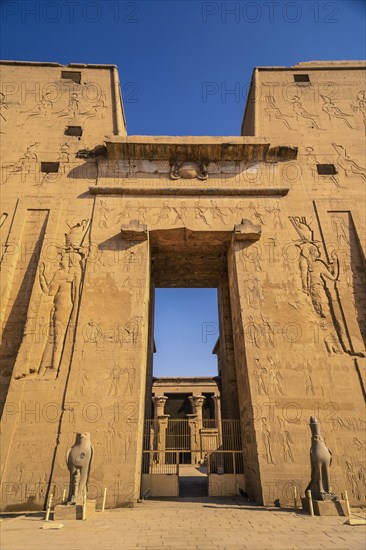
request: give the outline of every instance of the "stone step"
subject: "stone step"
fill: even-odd
[[[207,477],[197,477],[179,476],[179,496],[184,497],[202,497],[208,495],[208,482]]]

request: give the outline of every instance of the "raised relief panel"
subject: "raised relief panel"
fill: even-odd
[[[327,264],[321,257],[320,243],[314,239],[313,231],[305,218],[295,217],[289,217],[300,238],[297,244],[300,250],[299,263],[303,292],[309,296],[315,313],[322,319],[321,326],[323,333],[325,345],[330,355],[343,353],[342,351],[353,354],[350,348],[350,344],[341,308],[337,286],[340,274],[339,259],[334,249],[331,259]]]
[[[84,220],[71,227],[65,235],[64,246],[58,250],[58,266],[51,276],[47,274],[45,262],[40,262],[38,272],[39,284],[48,312],[47,330],[42,339],[42,352],[39,364],[29,358],[20,368],[21,369],[16,375],[16,379],[32,379],[36,378],[55,379],[58,375],[67,335],[71,338],[71,331],[75,332],[75,322],[80,301],[82,278],[85,265],[85,248],[83,244],[89,226],[90,220]],[[30,330],[31,320],[28,315],[26,331]]]
[[[332,142],[332,146],[337,154],[336,162],[343,172],[346,177],[355,176],[359,176],[360,180],[366,181],[366,168],[361,166],[353,159],[348,155],[346,149],[341,145]]]
[[[11,286],[9,281],[2,297],[2,307],[6,307],[2,321],[2,343],[0,349],[1,376],[4,384],[3,389],[8,386],[23,337],[29,315],[37,315],[30,306],[30,302],[33,286],[36,280],[37,268],[40,257],[49,214],[49,210],[26,210],[20,243],[8,243],[3,260],[3,267],[7,264],[13,264],[13,280]],[[5,400],[6,391],[2,391],[2,399]]]

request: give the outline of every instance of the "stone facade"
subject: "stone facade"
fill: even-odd
[[[325,442],[332,451],[331,483],[334,493],[347,489],[355,505],[365,501],[365,299],[365,63],[348,61],[303,63],[292,67],[255,68],[240,137],[127,136],[116,68],[112,66],[16,62],[2,62],[1,127],[2,162],[1,167],[1,319],[3,335],[0,356],[2,392],[2,509],[42,509],[51,488],[58,502],[70,480],[65,456],[77,433],[89,433],[93,450],[88,489],[89,498],[101,499],[104,487],[108,488],[107,507],[124,506],[136,500],[140,494],[144,418],[151,418],[154,287],[217,287],[219,299],[220,344],[218,353],[223,395],[232,396],[222,408],[225,418],[240,418],[247,492],[261,504],[290,501],[294,483],[302,493],[310,480],[308,421],[312,414],[320,419]]]

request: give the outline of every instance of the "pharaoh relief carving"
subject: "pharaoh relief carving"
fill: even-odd
[[[44,345],[41,360],[38,366],[30,365],[28,372],[23,372],[15,377],[19,379],[28,378],[38,378],[53,379],[57,377],[65,344],[66,336],[70,326],[75,319],[80,297],[82,275],[85,264],[85,255],[83,241],[90,224],[90,220],[83,220],[82,222],[70,227],[69,232],[65,234],[65,245],[59,252],[59,266],[53,276],[49,277],[46,272],[46,266],[43,261],[39,267],[39,283],[43,294],[51,298],[47,336],[44,340]]]
[[[175,214],[175,218],[173,222],[173,226],[174,225],[178,223],[182,223],[182,225],[186,226],[187,219],[188,213],[188,209],[185,201],[180,201],[180,202],[179,206],[175,207],[172,208]]]
[[[364,128],[366,131],[366,104],[365,91],[362,90],[357,93],[355,101],[351,105],[352,110],[356,113],[360,114],[362,118]]]
[[[107,107],[105,103],[105,98],[104,94],[101,94],[96,100],[94,104],[91,107],[91,108],[86,111],[80,113],[80,116],[84,117],[83,123],[83,127],[85,127],[86,123],[91,119],[96,117],[100,114],[99,118],[103,119],[105,110]]]
[[[295,461],[293,452],[292,447],[294,444],[294,442],[289,431],[286,427],[284,420],[278,417],[278,419],[280,426],[278,433],[278,441],[279,441],[283,457],[284,463],[290,462],[294,463]]]
[[[273,459],[272,440],[272,434],[270,429],[269,429],[266,417],[262,417],[261,422],[261,428],[262,440],[263,446],[265,450],[265,456],[268,464],[275,465],[274,458]]]
[[[113,208],[108,208],[107,203],[106,201],[101,199],[100,201],[99,208],[99,212],[98,227],[101,228],[107,228],[109,223],[108,214],[114,210]]]
[[[270,122],[274,119],[279,120],[283,122],[287,129],[292,130],[291,126],[287,120],[287,118],[293,118],[293,116],[288,114],[283,113],[276,105],[274,97],[271,94],[266,97],[266,106],[264,110],[268,117]]]
[[[294,96],[288,101],[292,104],[292,109],[296,117],[296,120],[302,119],[307,122],[310,122],[310,126],[317,129],[321,129],[321,128],[315,119],[320,117],[318,115],[312,114],[307,111],[303,106],[300,100],[299,96]]]
[[[23,121],[22,123],[17,125],[19,127],[24,128],[25,124],[34,119],[45,118],[52,112],[53,106],[53,102],[49,98],[51,94],[48,92],[43,94],[40,100],[36,104],[36,106],[30,109],[20,112],[25,114],[29,113]]]
[[[366,168],[362,167],[359,165],[347,155],[346,149],[341,145],[335,144],[337,143],[332,143],[332,146],[337,153],[337,157],[336,161],[339,167],[343,169],[346,176],[350,176],[355,175],[359,176],[366,181]]]
[[[208,178],[208,174],[206,166],[202,163],[191,161],[184,161],[172,164],[170,174],[171,179],[176,180],[181,178],[186,179],[194,179],[205,180]]]
[[[291,217],[289,218],[300,238],[296,245],[300,248],[299,265],[303,292],[309,296],[314,311],[321,319],[320,326],[324,334],[324,342],[329,355],[339,354],[343,351],[352,355],[359,355],[351,351],[344,322],[340,312],[337,284],[340,273],[339,260],[334,250],[328,264],[321,257],[320,242],[314,240],[313,232],[305,217]]]
[[[321,94],[320,95],[323,100],[322,111],[327,114],[330,121],[333,119],[343,120],[347,127],[351,129],[355,129],[351,125],[347,119],[353,115],[342,112],[336,105],[334,101],[330,98]]]
[[[115,362],[113,367],[108,377],[109,385],[108,392],[108,396],[116,397],[121,390],[120,385],[122,380],[124,391],[127,389],[128,393],[132,395],[133,388],[135,383],[136,373],[136,368],[130,364],[122,369],[117,361]]]
[[[60,145],[60,146],[58,158],[57,160],[58,160],[60,164],[59,169],[59,173],[62,174],[68,174],[70,170],[70,156],[69,149],[70,151],[70,146],[68,143],[64,143]]]
[[[268,213],[272,215],[272,223],[274,231],[276,228],[283,229],[283,225],[281,217],[281,212],[280,201],[276,201],[274,205],[270,207],[265,208]]]
[[[78,96],[79,95],[75,92],[70,93],[68,103],[66,107],[60,111],[56,111],[53,115],[57,115],[54,121],[50,126],[55,126],[59,120],[66,117],[71,118],[76,118],[78,114],[80,106],[80,104]]]
[[[34,177],[39,171],[38,157],[36,152],[40,143],[36,142],[27,146],[25,153],[14,163],[4,165],[4,176],[2,179],[2,183],[6,183],[12,176],[20,174],[23,182],[31,173]]]

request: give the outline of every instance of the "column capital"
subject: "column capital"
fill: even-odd
[[[189,396],[189,400],[190,400],[192,405],[193,413],[199,415],[197,416],[202,417],[202,407],[205,400],[205,397],[202,395],[191,395],[193,396]]]
[[[168,399],[169,398],[163,395],[159,395],[161,396],[153,396],[154,408],[154,416],[155,418],[159,417],[164,416],[164,410],[165,404]]]

